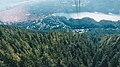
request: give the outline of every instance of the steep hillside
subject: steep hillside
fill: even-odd
[[[120,35],[102,35],[96,36],[96,37],[91,39],[85,34],[79,34],[74,32],[68,31],[64,31],[58,30],[60,31],[46,32],[32,31],[18,28],[14,27],[4,26],[0,26],[0,67],[119,67],[120,65]]]

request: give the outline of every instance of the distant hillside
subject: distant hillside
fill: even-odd
[[[74,32],[68,31],[60,31],[46,32],[32,31],[24,29],[16,28],[17,27],[3,26],[4,25],[0,26],[0,67],[116,67],[120,66],[120,44],[119,46],[120,40],[120,35],[106,35],[96,36],[96,37],[91,39],[85,34],[79,34]]]
[[[65,17],[54,16],[51,16],[47,17],[41,20],[40,18],[40,20],[26,21],[18,23],[14,23],[10,25],[18,27],[23,27],[27,29],[43,30],[49,30],[64,29],[88,29],[93,28],[91,29],[97,28],[110,29],[108,28],[115,29],[120,29],[120,21],[114,21],[106,20],[102,20],[98,22],[91,18],[86,17],[81,19],[74,19],[72,18],[68,19]]]

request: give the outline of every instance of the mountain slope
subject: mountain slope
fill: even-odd
[[[43,19],[40,19],[31,21],[27,21],[16,23],[10,24],[13,26],[19,27],[23,27],[27,29],[43,30],[49,30],[64,29],[87,29],[94,28],[92,29],[97,28],[110,29],[108,28],[115,29],[120,29],[120,21],[114,21],[106,20],[102,20],[98,22],[91,18],[86,17],[81,19],[74,19],[72,18],[68,19],[65,17],[53,16],[49,16]]]
[[[107,35],[97,36],[94,38],[90,39],[90,37],[89,37],[84,34],[79,34],[74,32],[68,31],[60,31],[46,32],[32,31],[18,28],[14,27],[4,26],[0,26],[0,66],[3,67],[115,67],[120,66],[120,44],[119,46],[120,39],[120,35]]]

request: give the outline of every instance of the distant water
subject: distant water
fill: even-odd
[[[58,16],[64,16],[68,18],[81,19],[87,17],[92,18],[97,21],[103,20],[107,20],[116,21],[120,20],[120,15],[116,15],[111,13],[106,14],[97,12],[83,12],[79,13],[69,13],[71,14],[63,13],[55,13],[51,15]]]

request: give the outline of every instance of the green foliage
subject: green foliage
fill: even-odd
[[[89,37],[85,34],[79,34],[71,31],[59,30],[60,31],[44,32],[32,31],[24,29],[22,29],[14,27],[4,26],[0,26],[0,67],[109,67],[118,67],[120,64],[120,41],[120,35],[110,35],[96,36],[96,38],[93,38]]]

